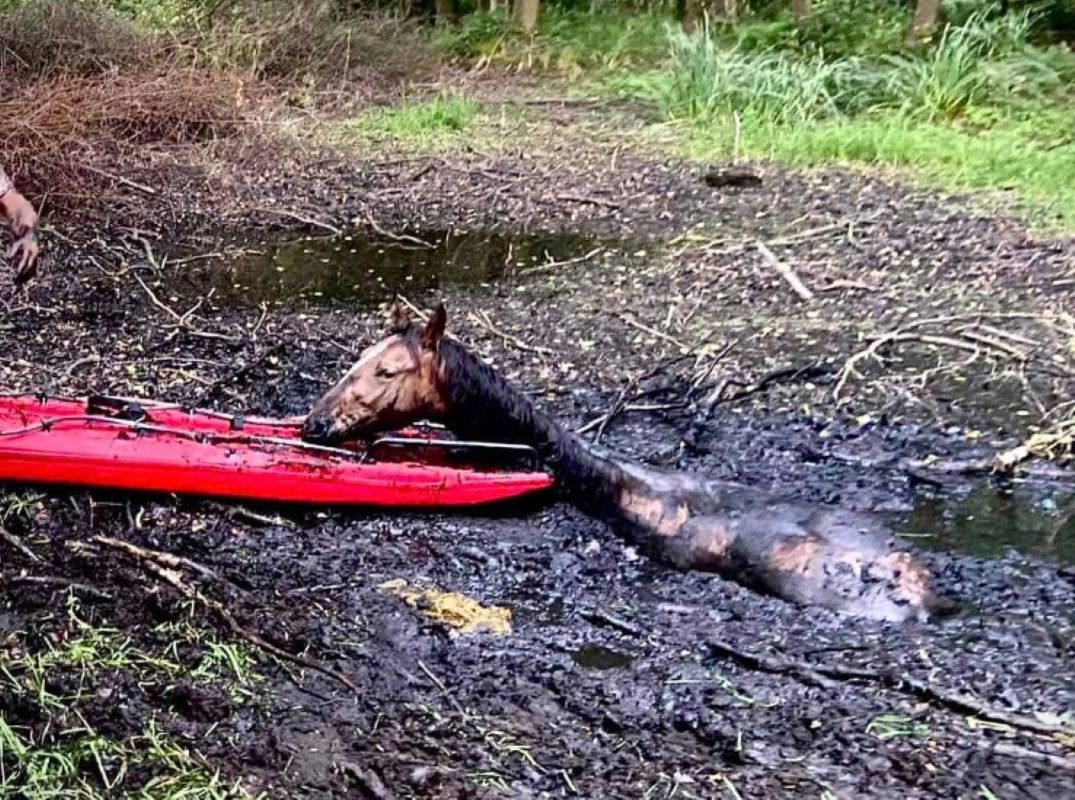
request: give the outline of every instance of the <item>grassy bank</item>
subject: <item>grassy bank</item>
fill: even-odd
[[[836,164],[903,170],[911,177],[953,192],[973,191],[1002,211],[1014,213],[1040,228],[1075,232],[1075,151],[1069,131],[1075,130],[1075,114],[1061,109],[1025,115],[1004,115],[981,127],[937,121],[914,120],[898,114],[881,114],[867,118],[827,120],[804,126],[741,117],[739,146],[735,147],[735,121],[732,116],[706,125],[686,124],[679,128],[676,149],[687,157],[705,160],[741,157],[772,160],[794,166],[815,167]]]
[[[1006,191],[1015,196],[1015,207],[1037,225],[1075,230],[1075,195],[1069,189],[1075,179],[1075,112],[1070,91],[1075,84],[1075,57],[1067,47],[1033,44],[1035,18],[1026,13],[997,16],[981,10],[941,29],[935,42],[918,49],[829,55],[812,45],[784,51],[742,31],[735,42],[726,41],[727,31],[705,31],[693,37],[669,30],[669,70],[637,85],[660,103],[666,118],[684,123],[684,151],[696,157],[748,156],[773,159],[796,165],[818,166],[835,162],[908,169],[921,178],[952,190]]]
[[[655,137],[678,155],[702,159],[742,156],[810,167],[836,163],[904,170],[921,180],[951,190],[1002,193],[1005,209],[1019,212],[1037,226],[1075,230],[1075,195],[1068,190],[1075,178],[1075,56],[1067,45],[1051,41],[1041,13],[1024,9],[1002,14],[997,7],[981,2],[946,3],[946,21],[931,41],[912,48],[904,43],[910,11],[895,3],[818,0],[811,20],[797,26],[786,9],[729,23],[715,23],[690,37],[667,16],[604,9],[591,13],[546,9],[536,36],[520,35],[499,14],[469,14],[460,26],[438,33],[433,40],[444,55],[481,66],[491,64],[512,70],[550,70],[593,93],[650,101],[660,109],[662,128],[671,122],[680,135]]]

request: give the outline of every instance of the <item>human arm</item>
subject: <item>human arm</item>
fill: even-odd
[[[36,264],[40,249],[36,234],[38,217],[33,205],[19,192],[15,189],[9,177],[0,168],[0,210],[9,223],[15,239],[6,256],[14,263],[16,270],[16,283],[21,283],[33,277],[36,272]]]

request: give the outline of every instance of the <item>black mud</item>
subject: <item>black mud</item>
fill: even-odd
[[[1003,710],[1060,726],[1075,702],[1075,559],[1070,482],[968,480],[903,468],[905,459],[980,457],[1019,441],[1031,403],[997,360],[971,364],[951,382],[918,386],[914,352],[895,369],[898,386],[851,381],[843,403],[832,400],[834,372],[864,341],[861,336],[977,298],[963,313],[1010,308],[1013,297],[1045,314],[1064,310],[1051,288],[1073,253],[1069,242],[1035,242],[1015,222],[988,220],[957,204],[851,175],[800,176],[769,169],[760,191],[723,197],[702,185],[694,167],[624,157],[615,165],[578,155],[570,170],[562,161],[414,164],[329,169],[304,198],[267,177],[256,190],[349,231],[343,239],[270,247],[237,244],[235,226],[217,237],[199,207],[179,229],[67,229],[70,243],[54,241],[48,280],[11,301],[3,320],[2,380],[10,389],[122,393],[283,415],[300,413],[381,329],[374,304],[400,292],[419,306],[436,297],[448,303],[452,329],[572,426],[606,414],[631,379],[648,374],[635,405],[608,425],[603,441],[633,456],[888,515],[897,530],[922,546],[945,591],[965,601],[965,613],[947,622],[899,628],[786,606],[710,576],[678,574],[650,564],[595,522],[560,504],[539,502],[481,513],[435,514],[233,507],[193,500],[14,490],[4,496],[3,524],[28,550],[0,541],[4,581],[0,642],[11,675],[0,689],[5,722],[26,737],[45,740],[79,712],[100,735],[124,740],[154,724],[233,782],[280,797],[894,798],[1063,797],[1073,793],[1072,735],[1036,733],[974,717],[867,679],[815,683],[800,673],[768,674],[720,654],[716,641],[752,653],[908,675]],[[246,673],[231,667],[198,670],[221,642],[236,642],[224,624],[134,560],[92,539],[102,534],[183,556],[211,568],[216,578],[187,574],[204,595],[221,601],[244,628],[343,673],[360,688],[357,695],[323,674],[256,654]],[[27,659],[85,635],[84,625],[121,631],[134,647],[184,666],[185,678],[155,667],[55,667],[50,690],[70,699],[65,712],[40,703],[27,682]],[[512,610],[512,634],[456,637],[381,586],[399,578]],[[826,225],[838,226],[781,252],[813,286],[841,280],[874,289],[836,288],[805,309],[744,249],[688,249],[684,236],[772,238]],[[816,364],[811,379],[780,382],[717,406],[694,448],[682,446],[699,398],[687,404],[698,369],[736,340],[702,386],[733,377],[749,388],[774,369]],[[1052,373],[1030,373],[1033,396],[1051,406],[1070,385]],[[132,792],[158,766],[127,776]],[[849,236],[843,221],[866,216],[859,234]],[[430,237],[431,248],[386,236]],[[19,582],[28,575],[57,579],[54,585]],[[360,224],[375,208],[380,230]]]

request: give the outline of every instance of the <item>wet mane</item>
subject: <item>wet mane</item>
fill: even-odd
[[[556,487],[572,504],[612,525],[622,536],[658,560],[681,569],[703,569],[804,605],[818,605],[882,620],[924,619],[939,609],[929,570],[906,552],[898,551],[881,520],[831,507],[815,507],[734,484],[712,481],[686,473],[664,471],[623,460],[591,445],[561,426],[505,378],[457,341],[444,337],[446,315],[442,305],[423,326],[410,325],[399,312],[390,336],[367,350],[345,378],[316,405],[303,428],[314,438],[381,429],[425,416],[446,424],[455,434],[470,439],[530,445],[557,476]]]
[[[443,421],[456,434],[466,438],[527,444],[535,448],[542,460],[556,472],[562,489],[573,501],[593,511],[610,512],[625,475],[614,462],[596,454],[576,435],[564,429],[503,377],[457,341],[444,337],[438,342],[436,359],[439,388],[447,403],[448,411]],[[404,344],[416,354],[420,346],[421,328],[411,325],[400,333]]]

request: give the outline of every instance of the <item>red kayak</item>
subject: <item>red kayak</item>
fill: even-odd
[[[465,506],[506,500],[551,487],[552,477],[531,467],[492,465],[488,456],[520,458],[532,454],[529,448],[452,440],[438,432],[411,430],[366,444],[337,449],[302,442],[299,422],[236,416],[138,400],[111,398],[68,399],[30,395],[0,396],[0,481],[199,495],[256,501],[379,506]]]

